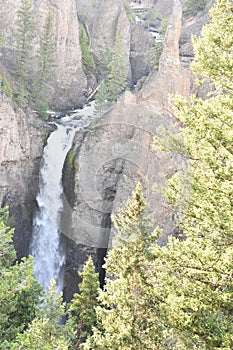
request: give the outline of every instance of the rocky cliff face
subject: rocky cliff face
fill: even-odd
[[[164,50],[160,62],[159,72],[150,75],[141,90],[136,95],[127,91],[118,102],[114,109],[94,124],[82,143],[78,148],[78,155],[77,164],[78,170],[76,174],[74,191],[76,195],[72,220],[71,237],[78,243],[95,247],[106,248],[110,246],[109,237],[109,227],[105,228],[104,221],[111,220],[106,216],[110,216],[112,212],[116,212],[134,188],[138,180],[143,183],[149,205],[149,210],[154,216],[153,221],[167,226],[167,231],[171,231],[170,220],[164,214],[167,210],[163,207],[164,201],[159,194],[161,188],[164,184],[162,173],[172,174],[179,163],[179,159],[163,154],[157,154],[152,151],[151,146],[153,136],[156,132],[156,128],[162,125],[171,131],[175,128],[169,109],[169,94],[181,93],[186,95],[190,93],[191,76],[189,70],[183,67],[179,60],[179,41],[181,26],[181,6],[179,0],[174,0],[172,13],[170,17]]]
[[[124,44],[125,60],[125,64],[128,68],[128,79],[131,80],[131,73],[129,57],[130,55],[130,24],[126,15],[124,4],[122,0],[113,1],[109,0],[101,0],[97,1],[93,0],[88,1],[82,0],[76,0],[78,18],[80,25],[83,25],[88,36],[89,42],[89,48],[90,52],[93,56],[97,66],[106,48],[110,49],[113,47],[117,33],[120,34]],[[88,73],[88,82],[91,88],[98,85],[98,68],[94,76],[90,77]]]
[[[188,96],[191,91],[192,80],[190,70],[183,66],[180,60],[179,42],[182,25],[182,8],[180,0],[173,0],[173,9],[168,20],[168,26],[166,34],[166,40],[160,60],[159,65],[159,71],[154,73],[149,76],[142,90],[138,94],[138,99],[140,104],[145,105],[149,104],[160,109],[164,113],[172,112],[170,108],[170,94],[174,95],[179,94],[186,96]]]
[[[95,56],[98,61],[101,57],[101,54],[106,47],[110,48],[113,46],[115,37],[117,33],[120,33],[123,38],[125,45],[126,57],[129,57],[130,35],[130,24],[126,15],[125,9],[123,3],[123,1],[119,0],[114,1],[108,0],[101,0],[97,1],[93,0],[88,1],[82,0],[76,0],[78,13],[79,21],[85,24],[87,32],[89,36],[90,42],[90,50]]]
[[[83,93],[86,88],[86,78],[82,70],[81,53],[79,42],[79,27],[76,4],[75,0],[70,0],[68,3],[61,0],[33,0],[33,9],[37,26],[37,37],[34,42],[35,49],[37,48],[45,19],[50,10],[53,16],[54,28],[54,38],[56,42],[56,74],[55,85],[53,86],[54,92],[53,105],[61,109],[73,107],[84,103],[84,98]],[[13,63],[14,53],[13,49],[15,44],[14,34],[17,28],[15,22],[17,18],[17,12],[22,4],[20,0],[15,1],[11,0],[6,1],[0,0],[1,17],[0,18],[1,31],[4,36],[4,43],[1,49],[1,60],[7,68],[12,69]]]
[[[55,89],[53,103],[57,107],[55,108],[64,109],[71,108],[75,106],[81,105],[85,102],[84,92],[86,88],[87,82],[85,75],[82,69],[82,56],[79,41],[79,24],[77,14],[77,8],[75,0],[71,0],[67,2],[60,0],[34,0],[35,11],[39,24],[38,28],[42,29],[42,24],[49,11],[53,14],[54,28],[54,36],[56,43],[56,58],[57,64],[56,73],[57,71],[56,82],[54,88]]]
[[[33,0],[32,2],[36,25],[36,37],[34,41],[34,46],[35,52],[38,47],[46,16],[51,12],[53,17],[53,32],[56,45],[56,74],[55,81],[52,87],[53,93],[53,98],[52,105],[57,109],[69,109],[83,105],[86,100],[87,91],[92,88],[98,85],[98,70],[94,73],[90,80],[90,75],[86,76],[83,70],[82,63],[82,55],[79,40],[79,35],[80,27],[84,25],[89,41],[89,49],[95,60],[97,65],[105,49],[112,47],[117,33],[121,34],[125,47],[125,63],[128,68],[128,78],[129,84],[136,84],[141,77],[150,73],[145,64],[145,58],[147,50],[153,46],[153,37],[141,26],[136,26],[133,20],[131,24],[126,12],[125,3],[121,0],[114,1],[109,0],[105,1],[101,0],[97,1],[71,0],[68,3],[61,0]],[[0,56],[2,64],[10,71],[14,67],[14,55],[17,12],[21,5],[21,0],[7,0],[9,1],[0,0],[0,33],[4,38],[3,42],[0,47]],[[31,67],[32,73],[35,68],[31,61]]]
[[[71,289],[65,289],[65,294],[69,299],[69,292],[72,288],[72,282],[76,281],[76,276],[73,272],[73,267],[86,259],[87,255],[92,254],[99,268],[107,251],[112,245],[112,238],[114,234],[111,222],[111,213],[116,213],[130,195],[138,181],[142,182],[148,206],[148,215],[151,219],[153,226],[159,226],[163,228],[164,234],[159,243],[164,244],[166,237],[175,230],[173,213],[161,194],[161,190],[165,184],[165,178],[171,176],[177,169],[183,160],[177,156],[153,152],[151,145],[157,128],[163,126],[170,131],[175,132],[177,127],[173,114],[169,95],[181,94],[187,97],[193,90],[193,78],[186,62],[180,61],[180,47],[186,44],[190,45],[190,37],[186,36],[186,41],[180,45],[180,36],[188,26],[182,17],[182,2],[178,0],[156,1],[155,9],[168,16],[168,25],[164,47],[157,72],[151,73],[136,93],[126,92],[113,109],[93,124],[91,129],[81,136],[79,135],[73,150],[76,154],[73,166],[74,171],[73,194],[70,204],[73,208],[70,225],[66,226],[66,234],[70,239],[68,243],[68,255],[66,271],[66,280]],[[192,31],[197,34],[201,26],[198,23]],[[204,17],[200,16],[202,22]]]
[[[32,218],[32,210],[35,205],[35,198],[38,187],[38,177],[41,156],[45,140],[44,138],[46,131],[38,121],[36,121],[33,115],[19,110],[15,112],[6,96],[1,94],[0,101],[0,203],[3,205],[9,205],[11,217],[11,224],[16,228],[14,238],[18,256],[22,257],[28,254],[28,248],[30,239]]]

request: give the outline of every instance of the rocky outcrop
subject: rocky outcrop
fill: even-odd
[[[131,24],[131,38],[130,43],[131,41],[130,54],[130,60],[132,76],[132,85],[136,85],[138,81],[142,78],[146,76],[150,73],[150,69],[147,61],[148,51],[152,48],[154,43],[154,39],[152,35],[141,25],[136,24]]]
[[[89,49],[93,56],[98,66],[98,64],[101,59],[106,48],[110,49],[113,47],[115,40],[117,34],[121,36],[124,45],[125,57],[125,64],[128,68],[128,80],[131,81],[131,73],[129,57],[130,57],[130,24],[126,14],[123,0],[118,0],[114,1],[110,0],[101,0],[97,1],[93,0],[88,1],[82,0],[76,0],[77,6],[78,16],[80,24],[84,26],[88,36],[89,42]]]
[[[36,121],[32,114],[21,111],[22,110],[15,111],[12,107],[8,99],[2,94],[0,100],[0,205],[9,205],[11,217],[10,221],[15,228],[14,240],[19,259],[28,254],[28,250],[31,234],[32,217],[33,207],[35,207],[35,198],[38,187],[39,177],[39,171],[40,161],[44,144],[44,137],[47,130],[42,128],[41,124]]]
[[[202,28],[209,20],[209,9],[207,5],[203,10],[199,12],[194,16],[187,15],[183,16],[183,23],[179,41],[180,53],[180,59],[183,64],[187,66],[189,66],[190,62],[193,60],[194,56],[193,48],[192,46],[191,39],[192,35],[199,36]],[[185,8],[185,1],[183,1],[183,11]]]
[[[171,99],[170,95],[181,94],[185,96],[188,96],[192,88],[192,78],[190,70],[184,67],[180,61],[179,41],[182,25],[182,7],[179,0],[173,0],[173,10],[170,17],[169,16],[168,25],[163,52],[160,58],[159,67],[159,71],[151,74],[146,81],[142,90],[138,94],[138,101],[140,105],[147,105],[149,104],[155,108],[159,108],[162,113],[172,113],[171,104],[170,99]]]
[[[77,161],[78,167],[75,178],[75,190],[76,198],[73,209],[70,237],[78,243],[89,246],[101,248],[111,247],[111,234],[110,214],[118,210],[131,193],[138,181],[142,182],[149,206],[148,210],[152,216],[152,221],[163,226],[167,226],[166,231],[171,233],[172,229],[170,219],[165,215],[164,200],[159,193],[164,184],[163,173],[171,175],[178,165],[179,159],[163,154],[157,154],[152,151],[151,146],[156,128],[162,125],[171,131],[173,127],[171,119],[168,115],[162,114],[160,110],[154,108],[150,105],[145,106],[137,104],[136,97],[127,91],[124,96],[112,111],[94,125],[80,149]]]
[[[104,48],[110,48],[113,46],[116,34],[119,33],[123,38],[128,58],[129,57],[130,35],[130,24],[127,18],[123,3],[121,0],[111,1],[113,0],[101,0],[97,1],[93,0],[88,1],[82,0],[76,0],[79,20],[80,22],[85,24],[87,32],[89,36],[90,44],[90,50],[95,56],[97,60],[101,58],[101,54]]]

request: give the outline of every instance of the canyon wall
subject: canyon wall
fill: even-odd
[[[160,226],[164,232],[158,243],[165,244],[167,239],[167,235],[177,233],[174,221],[174,213],[166,202],[160,191],[165,187],[165,179],[171,177],[177,170],[183,161],[180,156],[176,155],[154,152],[152,148],[153,136],[159,133],[161,126],[172,132],[176,132],[178,125],[173,115],[173,110],[170,96],[180,94],[187,97],[194,91],[193,82],[193,77],[189,68],[189,63],[193,58],[192,53],[181,51],[184,45],[191,46],[189,34],[180,44],[181,33],[183,36],[189,26],[182,16],[182,2],[178,0],[166,0],[166,4],[162,1],[156,2],[155,8],[163,13],[168,19],[168,23],[163,52],[160,59],[158,71],[151,72],[147,78],[136,89],[134,93],[126,91],[114,107],[101,118],[93,123],[90,129],[78,135],[72,151],[76,154],[73,160],[72,171],[67,172],[64,178],[65,189],[68,189],[67,183],[72,183],[72,196],[66,191],[68,204],[69,220],[63,228],[66,236],[69,237],[66,275],[65,296],[69,299],[71,290],[77,283],[77,278],[75,266],[81,267],[90,253],[96,263],[97,268],[101,271],[101,265],[107,252],[112,246],[112,239],[114,235],[114,229],[111,222],[111,214],[116,213],[130,196],[139,180],[142,184],[148,206],[147,213],[153,227]],[[198,34],[201,27],[199,19],[193,29],[193,33]],[[200,18],[201,22],[206,18],[205,10]]]
[[[46,132],[50,132],[50,128],[37,120],[33,114],[29,111],[25,112],[21,110],[14,110],[10,102],[4,94],[1,94],[0,99],[0,201],[1,205],[8,205],[10,208],[11,219],[10,224],[15,227],[15,231],[14,240],[19,259],[20,258],[27,255],[31,234],[33,209],[36,204],[35,199],[38,188],[40,162],[45,140]]]
[[[83,94],[86,87],[86,78],[82,68],[82,64],[81,49],[79,43],[79,25],[77,17],[77,10],[75,0],[71,0],[67,2],[60,0],[32,0],[33,7],[34,19],[36,23],[36,37],[34,41],[34,46],[35,52],[38,47],[40,38],[42,32],[45,19],[50,11],[53,17],[53,25],[54,37],[56,44],[56,72],[55,83],[53,87],[53,105],[60,109],[69,108],[83,104],[85,100]],[[14,58],[15,36],[17,29],[17,12],[22,4],[20,0],[15,1],[11,0],[6,1],[0,0],[0,11],[1,15],[0,19],[1,31],[4,36],[4,43],[1,48],[1,61],[10,71],[14,66]]]

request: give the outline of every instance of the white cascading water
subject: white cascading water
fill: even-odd
[[[94,102],[90,106],[80,110],[71,116],[67,116],[59,120],[61,124],[57,125],[57,129],[51,134],[44,149],[42,167],[40,173],[40,185],[39,192],[37,196],[38,209],[33,221],[33,230],[30,248],[31,254],[34,258],[34,275],[44,287],[47,291],[49,287],[51,279],[55,279],[58,293],[63,290],[63,270],[66,256],[64,247],[62,243],[62,236],[59,228],[63,204],[62,196],[63,192],[62,181],[62,171],[64,162],[67,154],[71,147],[75,132],[88,125],[93,119]]]

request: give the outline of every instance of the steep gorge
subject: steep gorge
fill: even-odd
[[[125,92],[113,109],[93,124],[90,130],[86,131],[82,136],[78,135],[72,151],[76,153],[73,165],[73,177],[73,189],[71,205],[73,209],[68,229],[68,254],[67,258],[65,295],[69,299],[72,288],[77,282],[76,267],[83,263],[90,253],[93,257],[99,269],[107,251],[112,245],[112,240],[114,233],[111,223],[111,214],[116,213],[131,193],[138,181],[142,182],[148,205],[148,214],[154,227],[158,225],[163,228],[164,234],[159,243],[164,245],[168,234],[175,233],[173,213],[161,194],[161,190],[165,184],[165,178],[171,176],[181,164],[182,160],[179,156],[153,152],[151,146],[156,129],[162,126],[168,130],[174,132],[178,126],[173,116],[172,105],[170,101],[170,95],[181,94],[188,97],[193,90],[193,78],[187,65],[187,60],[180,59],[179,41],[182,30],[182,5],[179,0],[167,2],[167,7],[163,7],[165,16],[169,8],[168,27],[163,51],[159,65],[159,70],[149,75],[137,93]],[[65,183],[70,181],[69,174],[63,178]],[[201,26],[197,23],[196,30],[197,35]],[[182,45],[190,44],[190,39]]]
[[[164,175],[170,178],[182,161],[180,157],[152,152],[151,145],[157,127],[163,126],[173,132],[177,126],[173,117],[169,94],[182,94],[188,96],[194,87],[188,65],[192,57],[190,34],[198,34],[203,23],[207,22],[207,9],[192,19],[182,17],[182,8],[186,1],[172,0],[145,1],[147,6],[151,6],[164,17],[168,18],[168,26],[165,43],[158,70],[150,73],[147,78],[140,79],[149,73],[148,67],[143,66],[145,53],[153,43],[153,37],[138,24],[130,23],[127,17],[124,3],[120,0],[95,1],[73,0],[68,3],[58,0],[34,0],[34,10],[38,24],[37,45],[42,23],[49,9],[54,15],[54,30],[57,46],[56,51],[58,68],[54,92],[53,105],[61,109],[73,108],[83,105],[86,100],[85,91],[97,83],[98,76],[86,77],[83,71],[79,35],[80,25],[84,25],[89,36],[90,50],[97,63],[105,47],[112,47],[117,31],[123,36],[125,47],[125,61],[128,67],[130,85],[138,84],[132,92],[126,91],[111,111],[76,135],[72,150],[65,163],[63,181],[69,212],[63,211],[62,231],[67,237],[67,256],[64,295],[68,300],[77,286],[77,268],[81,268],[88,255],[92,255],[99,271],[106,252],[112,245],[113,233],[110,216],[118,210],[131,193],[138,181],[142,182],[148,205],[148,213],[154,226],[159,225],[164,228],[164,236],[159,243],[164,244],[167,235],[172,233],[174,229],[173,214],[161,194],[161,189],[164,185]],[[38,174],[45,137],[51,130],[51,126],[37,120],[31,112],[15,111],[3,93],[0,105],[1,153],[0,201],[2,205],[9,204],[14,218],[16,227],[15,240],[19,257],[27,255],[31,232],[33,209],[36,205],[35,200],[38,189]],[[1,50],[1,61],[5,69],[10,69],[13,58],[13,35],[16,13],[21,1],[0,1],[1,9],[1,26],[5,34],[5,43]]]

